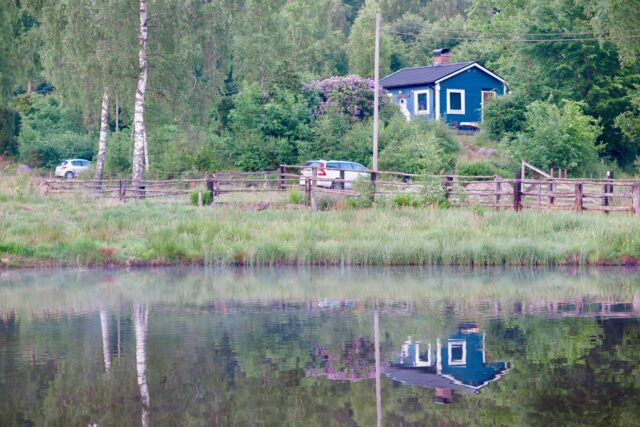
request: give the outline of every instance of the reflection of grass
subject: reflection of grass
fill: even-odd
[[[142,264],[273,265],[277,264],[310,265],[552,265],[626,262],[640,257],[640,223],[631,216],[548,212],[503,212],[380,207],[319,212],[271,209],[255,212],[220,206],[215,209],[153,204],[149,202],[120,204],[87,198],[40,198],[35,185],[19,199],[14,197],[0,198],[0,257],[6,265],[57,265]]]
[[[140,302],[181,306],[207,306],[214,302],[256,302],[265,303],[273,301],[305,302],[326,299],[355,302],[355,310],[379,304],[390,308],[394,302],[410,302],[412,306],[429,308],[430,312],[441,312],[443,302],[465,309],[473,305],[480,314],[486,301],[489,312],[493,313],[496,301],[505,304],[516,301],[537,303],[570,301],[576,298],[597,301],[629,301],[640,294],[640,278],[636,273],[613,269],[580,271],[515,269],[472,270],[465,268],[417,268],[413,267],[377,268],[318,268],[305,269],[284,268],[272,269],[170,269],[131,271],[66,271],[58,272],[16,271],[3,273],[0,283],[0,313],[17,312],[23,315],[40,315],[59,312],[80,312],[102,307],[117,307],[123,303]]]

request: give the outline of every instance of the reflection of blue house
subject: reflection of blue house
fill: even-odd
[[[407,119],[422,117],[432,120],[439,120],[444,119],[447,123],[460,125],[469,124],[475,124],[482,121],[482,110],[485,103],[492,97],[506,94],[506,83],[502,78],[475,62],[449,64],[449,49],[439,49],[434,52],[434,65],[402,69],[380,80],[381,86],[386,89],[393,100],[400,108]]]
[[[474,391],[497,379],[509,369],[508,362],[486,362],[485,336],[479,332],[475,324],[461,324],[457,333],[452,335],[445,340],[436,339],[436,347],[434,352],[430,343],[413,341],[411,337],[404,343],[395,363],[387,371],[387,375],[399,381],[431,388],[467,389],[467,391]]]

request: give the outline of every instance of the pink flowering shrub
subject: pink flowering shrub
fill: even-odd
[[[373,115],[375,82],[371,79],[366,79],[356,75],[349,75],[347,76],[335,76],[324,80],[314,81],[305,85],[305,90],[314,94],[318,97],[318,104],[314,111],[314,116],[317,117],[325,113],[330,106],[337,106],[340,111],[350,117],[354,121],[359,121],[367,118]],[[384,102],[383,89],[380,87],[380,103]]]

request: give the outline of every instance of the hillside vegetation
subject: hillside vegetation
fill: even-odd
[[[341,158],[368,164],[371,160],[371,134],[374,15],[382,13],[381,76],[404,67],[430,65],[432,49],[450,47],[454,61],[477,61],[508,80],[511,93],[487,106],[483,131],[471,144],[493,147],[487,156],[460,156],[448,141],[454,139],[443,128],[405,123],[394,107],[383,102],[380,146],[381,166],[429,173],[475,171],[510,174],[521,157],[542,168],[567,168],[570,174],[601,176],[606,169],[620,169],[634,175],[640,148],[640,67],[638,62],[640,11],[633,2],[604,1],[482,0],[299,0],[139,1],[109,0],[105,1],[73,0],[15,2],[6,0],[0,14],[0,154],[35,167],[50,168],[64,157],[97,158],[100,128],[106,145],[105,173],[129,175],[143,144],[148,150],[148,174],[168,177],[226,169],[256,170],[272,168],[280,163],[298,163],[314,158]],[[148,36],[144,77],[148,71],[143,132],[132,136],[135,91],[143,76],[139,63],[139,5],[146,3]],[[417,162],[409,155],[398,159],[397,153],[419,153]]]

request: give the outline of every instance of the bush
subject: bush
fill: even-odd
[[[304,197],[302,192],[298,191],[298,190],[294,189],[290,190],[287,196],[287,199],[289,203],[294,204],[301,204],[302,202]]]
[[[61,160],[67,158],[83,158],[89,160],[93,159],[96,138],[84,132],[79,118],[62,106],[57,97],[51,95],[47,96],[32,94],[18,97],[14,101],[14,106],[20,110],[22,127],[18,140],[19,159],[30,166],[35,167],[53,167]]]
[[[459,164],[457,167],[457,175],[468,176],[491,176],[497,174],[497,168],[490,162],[486,160],[477,160]]]
[[[116,133],[110,133],[108,137],[107,147],[105,161],[105,173],[119,176],[130,173],[132,166],[131,162],[132,148],[130,131],[123,131]]]
[[[206,190],[197,190],[190,193],[190,199],[191,205],[197,206],[198,204],[198,192],[202,192],[203,207],[204,206],[208,206],[209,204],[210,206],[213,201],[213,195],[210,191]]]
[[[440,127],[420,121],[414,121],[401,126],[394,122],[388,126],[395,130],[396,135],[391,134],[390,130],[386,129],[386,136],[391,142],[380,152],[380,169],[384,170],[420,174],[438,174],[452,171],[455,165],[455,152],[457,146],[448,132],[443,133]]]
[[[490,139],[497,141],[502,141],[505,137],[509,138],[512,135],[521,132],[525,129],[526,118],[525,114],[526,110],[526,103],[524,97],[517,95],[510,94],[505,96],[495,97],[484,106],[482,127],[486,132]]]
[[[17,141],[16,137],[18,132],[19,124],[19,117],[16,111],[6,108],[0,107],[0,155],[4,155],[13,156],[17,155],[18,151]]]
[[[598,153],[601,148],[597,143],[597,139],[602,130],[596,119],[583,113],[583,104],[578,102],[565,100],[561,107],[547,102],[536,101],[527,107],[525,131],[519,134],[509,142],[509,148],[514,160],[524,159],[528,162],[544,170],[552,168],[563,168],[574,174],[585,174],[598,162]]]

